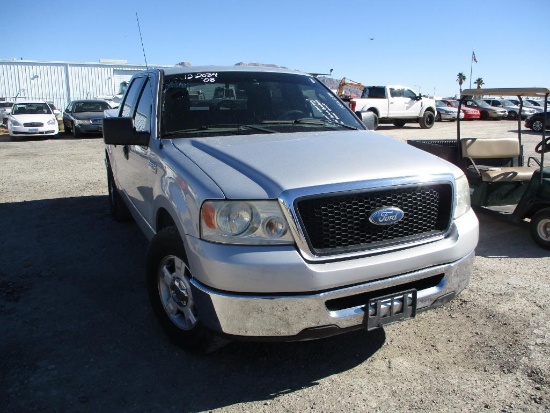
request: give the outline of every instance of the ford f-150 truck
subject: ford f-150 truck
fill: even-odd
[[[152,308],[168,335],[190,352],[204,353],[215,347],[219,337],[261,340],[301,340],[325,337],[356,329],[371,329],[414,317],[417,312],[443,305],[463,290],[469,282],[478,236],[478,221],[470,207],[468,182],[460,169],[437,157],[369,130],[339,98],[313,76],[289,70],[253,67],[181,67],[143,72],[134,76],[115,116],[105,117],[103,132],[110,208],[115,220],[133,217],[150,242],[146,258],[146,280]]]
[[[349,103],[351,109],[356,113],[371,112],[376,115],[380,123],[392,123],[398,127],[402,127],[408,122],[418,122],[421,128],[428,129],[434,125],[436,113],[436,103],[434,99],[422,96],[416,93],[411,89],[403,86],[395,85],[390,86],[366,86],[362,91],[361,98],[352,98]]]

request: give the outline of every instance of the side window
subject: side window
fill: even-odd
[[[134,123],[136,131],[151,132],[151,118],[153,103],[152,89],[150,86],[150,80],[147,80],[137,106],[137,110],[135,115],[135,119]]]
[[[141,77],[133,79],[125,96],[124,101],[122,105],[122,117],[132,117],[134,114],[137,101],[141,93],[146,78]]]
[[[403,96],[403,92],[402,89],[400,89],[390,88],[390,93],[391,97],[401,97]]]
[[[408,89],[403,89],[403,95],[405,98],[416,99],[416,95],[412,90]]]

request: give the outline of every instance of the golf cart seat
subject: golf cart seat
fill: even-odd
[[[476,176],[484,182],[508,182],[529,181],[535,169],[521,166],[489,166],[481,164],[483,159],[507,158],[519,157],[520,153],[520,146],[518,138],[462,138],[461,143],[462,155],[469,164],[467,168],[468,173]]]

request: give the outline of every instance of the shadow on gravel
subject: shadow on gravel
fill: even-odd
[[[530,235],[530,223],[526,221],[518,223],[511,222],[489,211],[479,210],[475,210],[480,223],[480,237],[478,245],[476,249],[476,255],[487,257],[534,258],[539,258],[548,257],[548,251],[538,246],[533,240]]]
[[[110,218],[105,195],[4,204],[0,204],[0,263],[0,403],[3,411],[15,412],[82,411],[204,411],[250,401],[268,401],[279,395],[314,386],[322,379],[356,367],[377,352],[385,342],[384,329],[369,334],[363,331],[317,341],[292,343],[234,343],[206,357],[189,356],[167,340],[150,311],[144,281],[144,259],[147,241],[134,223],[118,224]]]

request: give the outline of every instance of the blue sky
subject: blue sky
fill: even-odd
[[[427,94],[451,96],[459,92],[457,74],[462,71],[467,77],[464,87],[470,85],[470,72],[473,50],[479,63],[473,63],[472,84],[480,76],[487,87],[550,86],[550,53],[547,46],[550,39],[550,0],[475,0],[457,1],[393,0],[319,1],[179,0],[148,2],[123,0],[65,1],[26,0],[8,2],[2,6],[2,30],[4,37],[0,51],[0,59],[17,59],[46,61],[97,62],[101,59],[122,59],[132,63],[145,63],[136,18],[138,13],[148,64],[174,64],[185,60],[194,65],[233,65],[239,62],[269,63],[303,71],[326,73],[333,68],[332,77],[339,79],[343,77],[370,85],[403,84]]]

